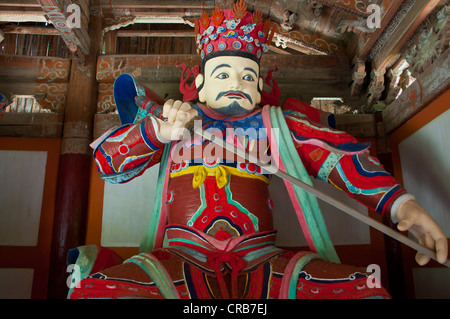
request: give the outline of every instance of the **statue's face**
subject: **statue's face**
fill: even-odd
[[[203,70],[204,74],[199,74],[196,79],[196,84],[198,88],[203,82],[203,86],[199,92],[199,100],[206,104],[216,112],[228,116],[245,114],[251,112],[260,101],[261,97],[258,87],[262,90],[263,79],[259,77],[259,65],[254,61],[247,58],[235,56],[214,57],[206,62]]]

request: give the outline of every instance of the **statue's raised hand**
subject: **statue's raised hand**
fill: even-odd
[[[193,109],[189,103],[178,100],[169,99],[171,100],[166,101],[163,107],[163,117],[167,119],[164,121],[158,119],[159,131],[159,135],[163,138],[168,141],[179,140],[183,137],[183,131],[187,123],[196,116],[198,115],[197,110]]]

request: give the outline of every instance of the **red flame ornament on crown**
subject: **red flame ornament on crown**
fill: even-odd
[[[196,19],[195,24],[197,51],[203,59],[213,52],[220,55],[220,51],[234,51],[252,55],[256,57],[258,62],[261,60],[262,53],[268,51],[268,45],[271,41],[273,34],[272,25],[268,19],[264,24],[260,9],[252,13],[247,11],[247,8],[243,0],[240,0],[235,4],[233,9],[221,10],[216,7],[210,16],[204,11],[199,19]]]

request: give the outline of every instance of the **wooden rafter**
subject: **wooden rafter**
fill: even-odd
[[[90,41],[88,33],[89,17],[89,8],[86,1],[65,1],[61,2],[56,0],[37,0],[45,14],[47,18],[59,32],[62,38],[73,54],[78,64],[84,64],[86,55],[89,54]],[[80,11],[80,22],[79,27],[70,27],[68,20],[69,16],[73,13],[71,11],[67,11],[67,7],[72,4],[77,5]]]
[[[108,7],[114,9],[135,9],[139,10],[150,9],[188,9],[186,10],[195,9],[213,9],[215,1],[211,0],[186,0],[182,1],[172,0],[137,1],[131,3],[127,0],[114,0],[110,1],[105,5],[105,1],[95,0],[91,2],[91,6],[95,6]]]
[[[350,0],[346,1],[342,1],[320,0],[315,0],[318,2],[323,5],[330,7],[336,8],[336,9],[355,16],[364,18],[368,16],[369,14],[366,10],[367,6],[371,4],[372,1],[363,0],[363,1]]]
[[[8,24],[0,26],[0,29],[3,33],[8,34],[23,34],[44,35],[60,35],[60,31],[56,29],[52,26],[45,27],[35,26],[20,26],[13,24]]]
[[[195,33],[194,30],[120,30],[120,28],[117,32],[117,37],[195,37]]]
[[[0,21],[5,22],[46,22],[45,14],[36,0],[19,0],[15,1],[5,0],[0,0]]]
[[[0,6],[11,7],[29,7],[40,8],[40,6],[37,2],[36,0],[17,0],[13,2],[12,2],[9,0],[0,0]]]
[[[45,17],[45,13],[41,9],[29,8],[20,8],[16,7],[12,8],[0,6],[0,21],[5,22],[47,22],[47,19]]]

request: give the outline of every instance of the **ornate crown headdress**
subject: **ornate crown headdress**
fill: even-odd
[[[264,23],[260,9],[253,13],[248,12],[244,1],[240,0],[235,4],[233,9],[223,10],[215,7],[210,17],[209,13],[203,12],[200,18],[195,20],[195,26],[197,47],[197,51],[203,60],[207,59],[209,55],[213,56],[220,55],[229,55],[231,51],[238,55],[248,56],[254,59],[259,63],[263,52],[268,52],[268,44],[272,41],[273,33],[272,24],[268,18]]]

